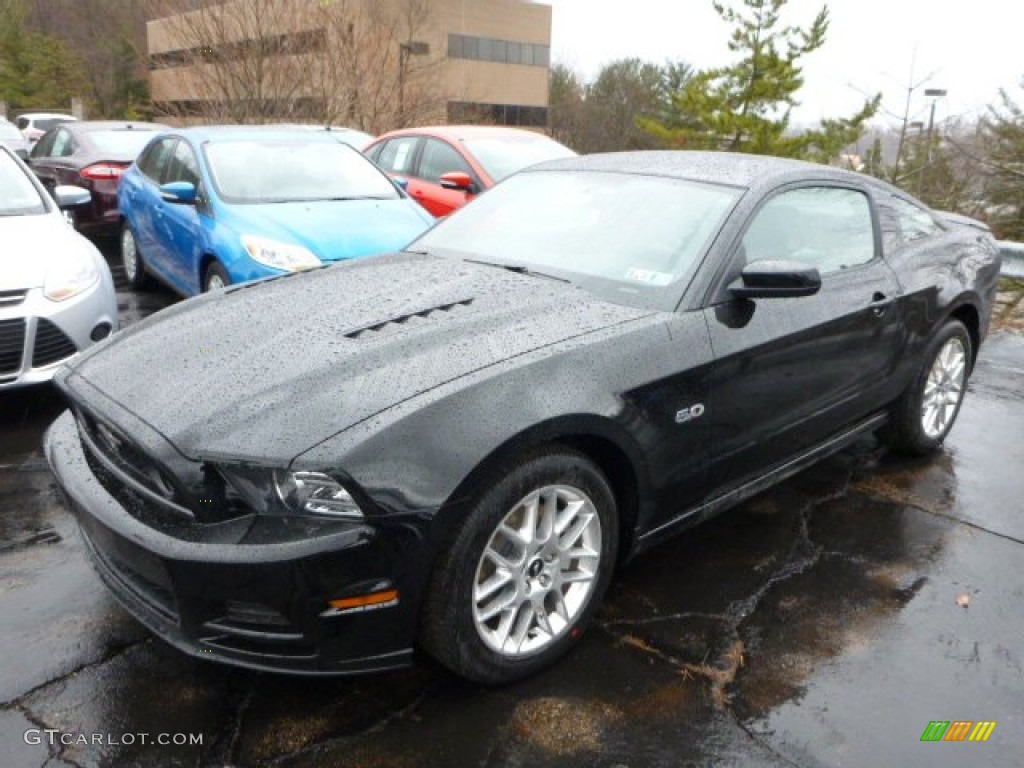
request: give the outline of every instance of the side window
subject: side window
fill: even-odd
[[[405,174],[411,173],[415,149],[419,141],[419,137],[403,137],[392,139],[386,143],[380,153],[378,163],[386,172]]]
[[[895,211],[899,228],[900,239],[903,244],[932,236],[941,230],[932,217],[927,211],[908,201],[894,196],[890,201]]]
[[[746,262],[765,260],[793,260],[816,266],[822,275],[872,261],[874,255],[874,232],[869,203],[865,194],[858,191],[833,187],[804,187],[781,193],[770,200],[759,210],[743,238]]]
[[[189,182],[198,187],[199,183],[199,171],[196,158],[191,148],[186,141],[182,140],[177,143],[169,160],[167,169],[163,178],[163,183],[178,182],[178,181]]]
[[[178,139],[168,137],[150,145],[138,162],[139,169],[151,180],[156,183],[160,183],[161,175]]]
[[[52,148],[48,156],[57,157],[68,157],[74,152],[74,143],[71,134],[67,130],[61,129],[57,129]]]
[[[57,132],[51,131],[40,138],[32,149],[31,154],[33,158],[49,157],[52,156],[52,152]]]
[[[419,176],[428,182],[439,183],[442,174],[459,171],[474,176],[470,167],[463,157],[452,147],[445,142],[434,139],[427,139],[420,159]]]

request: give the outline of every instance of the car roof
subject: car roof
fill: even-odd
[[[62,113],[54,113],[40,112],[38,113],[23,113],[16,116],[18,118],[26,118],[31,120],[40,119],[51,119],[55,118],[64,119],[70,121],[78,121],[74,116]]]
[[[174,130],[177,134],[200,142],[213,141],[236,141],[250,139],[282,140],[300,138],[309,141],[318,141],[344,143],[337,135],[340,131],[315,130],[308,127],[300,127],[277,125],[218,125],[216,126],[196,126]]]
[[[823,180],[853,181],[885,188],[889,186],[871,177],[851,171],[820,164],[780,157],[725,152],[672,150],[596,154],[548,161],[532,167],[523,172],[539,172],[559,170],[598,171],[660,176],[748,188],[775,186],[782,183],[808,178]]]
[[[76,132],[87,132],[95,130],[147,130],[145,131],[157,130],[162,131],[171,129],[169,125],[139,121],[124,121],[107,120],[103,121],[74,121],[74,125],[68,125],[67,129]]]
[[[502,126],[461,125],[442,125],[402,129],[389,132],[378,138],[382,139],[405,135],[413,135],[428,136],[455,141],[478,138],[493,138],[497,137],[522,138],[531,137],[549,139],[544,133]]]

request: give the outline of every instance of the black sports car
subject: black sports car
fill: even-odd
[[[242,666],[302,673],[357,673],[407,665],[417,644],[462,676],[487,683],[514,680],[549,664],[575,642],[599,603],[617,563],[832,453],[868,431],[881,431],[900,449],[924,454],[940,445],[955,420],[988,321],[999,273],[999,255],[984,225],[941,218],[896,189],[852,172],[773,158],[699,153],[638,153],[559,160],[516,175],[432,229],[403,252],[240,286],[177,305],[80,355],[56,379],[72,405],[47,434],[47,456],[78,517],[99,573],[130,611],[158,634],[186,652]]]

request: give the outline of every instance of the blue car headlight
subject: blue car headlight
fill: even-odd
[[[243,235],[241,239],[243,246],[250,257],[254,260],[266,266],[286,271],[297,271],[313,268],[321,265],[321,261],[305,247],[299,245],[281,242],[255,235]]]

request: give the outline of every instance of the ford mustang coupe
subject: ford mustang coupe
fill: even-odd
[[[618,563],[874,431],[905,452],[936,451],[952,427],[988,323],[999,271],[999,255],[984,225],[941,217],[895,188],[850,172],[775,158],[699,153],[634,153],[557,160],[514,175],[397,253],[239,286],[172,307],[74,359],[56,378],[72,406],[47,433],[48,459],[76,514],[98,572],[127,608],[152,630],[187,653],[247,667],[302,673],[350,673],[399,667],[420,647],[462,676],[491,684],[515,680],[549,665],[575,643],[600,601]]]

